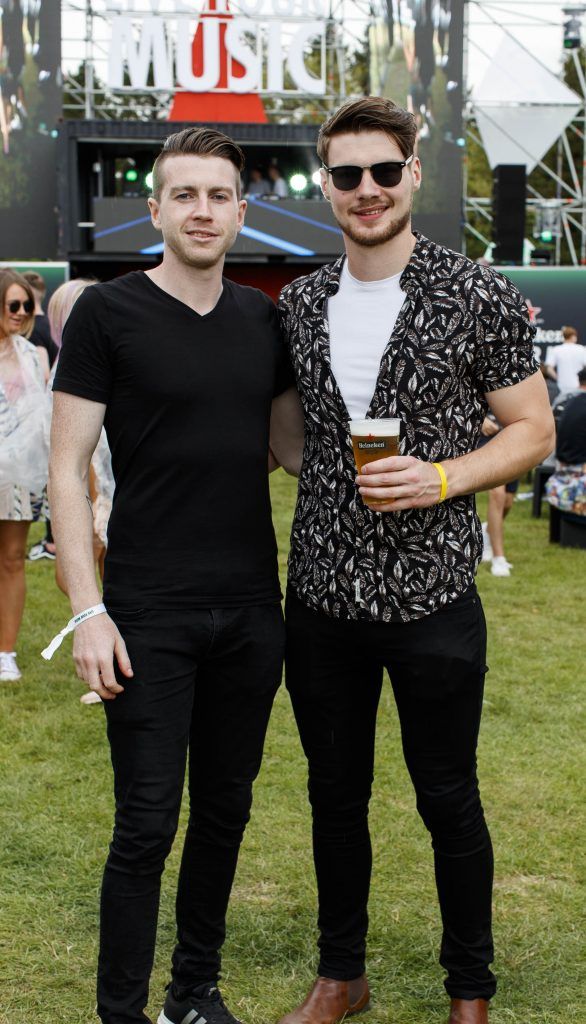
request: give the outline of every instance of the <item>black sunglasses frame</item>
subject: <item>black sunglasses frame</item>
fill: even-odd
[[[359,187],[365,170],[370,171],[373,179],[378,186],[385,188],[395,187],[400,183],[402,176],[403,168],[409,165],[413,159],[414,154],[411,154],[406,160],[400,161],[383,161],[370,166],[348,165],[337,165],[333,167],[322,165],[324,170],[331,175],[334,186],[338,191],[352,191]],[[351,184],[346,187],[340,185],[336,183],[335,174],[338,171],[350,171],[355,173],[359,172],[359,176],[354,184]],[[386,181],[386,175],[383,169],[392,169],[393,174],[398,173],[398,177],[395,181],[391,182]],[[382,182],[380,179],[381,175],[383,178]]]
[[[13,300],[8,303],[7,304],[8,309],[11,314],[15,314],[19,312],[22,306],[24,311],[27,315],[31,315],[34,310],[34,302],[29,299],[24,301],[18,300]]]

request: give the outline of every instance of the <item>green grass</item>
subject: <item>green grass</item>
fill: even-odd
[[[499,991],[490,1016],[494,1024],[586,1024],[584,849],[584,645],[586,553],[548,545],[546,519],[531,520],[529,502],[518,502],[507,521],[507,554],[515,567],[511,579],[494,579],[483,565],[478,578],[490,629],[489,673],[479,755],[482,792],[496,850],[495,929]],[[0,688],[0,1024],[89,1024],[93,1021],[98,889],[112,818],[111,772],[101,709],[79,704],[82,688],[72,669],[69,638],[50,664],[42,662],[38,652],[69,616],[67,605],[54,586],[52,564],[28,564],[29,592],[20,648],[23,682]],[[278,695],[230,909],[222,986],[233,1010],[249,1024],[269,1024],[296,1003],[311,982],[315,967],[315,890],[310,848],[304,765],[286,692]],[[447,1005],[437,960],[439,925],[428,837],[418,818],[401,754],[396,713],[386,684],[379,714],[376,779],[371,814],[375,853],[368,966],[374,997],[368,1024],[445,1024]],[[174,894],[180,850],[178,842],[165,873],[150,1011],[155,1020],[163,997],[174,933]],[[273,476],[274,510],[284,571],[295,483],[279,472]]]

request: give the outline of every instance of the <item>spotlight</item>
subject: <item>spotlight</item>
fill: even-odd
[[[321,185],[321,174],[320,170],[316,170],[312,175],[311,179],[314,185],[319,186]]]
[[[124,173],[124,179],[126,182],[133,183],[138,180],[138,172],[136,168],[130,167]]]
[[[564,34],[563,41],[563,47],[568,50],[579,49],[581,46],[581,25],[579,17],[572,16],[563,25]]]
[[[152,191],[153,185],[153,174],[151,170],[145,177],[145,185],[148,189]]]
[[[300,193],[306,189],[307,185],[307,179],[305,175],[301,173],[296,173],[291,176],[289,181],[289,185],[293,192]]]

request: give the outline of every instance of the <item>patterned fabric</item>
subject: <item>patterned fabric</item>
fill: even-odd
[[[18,368],[9,381],[0,381],[0,520],[34,521],[48,519],[46,491],[48,448],[44,434],[44,425],[46,402],[44,377],[36,347],[21,336],[13,335],[12,342],[17,356]]]
[[[563,511],[586,517],[586,464],[573,466],[557,462],[555,472],[548,480],[546,484],[546,495],[549,503]]]
[[[348,413],[330,367],[327,310],[328,297],[338,290],[343,258],[291,284],[282,291],[279,307],[306,419],[306,441],[291,541],[288,578],[296,594],[309,606],[335,617],[387,621],[417,619],[458,598],[472,583],[481,552],[481,533],[473,495],[453,498],[430,508],[390,513],[376,513],[363,504],[355,484],[356,473],[348,427]],[[418,235],[412,258],[400,278],[406,297],[385,352],[367,418],[398,417],[402,420],[401,452],[430,462],[455,458],[475,449],[487,406],[484,393],[515,385],[536,371],[532,342],[534,331],[521,296],[508,279]]]
[[[30,522],[45,521],[49,518],[49,511],[46,488],[41,494],[33,494],[25,488],[18,485],[10,485],[4,486],[0,485],[0,521],[26,521]]]

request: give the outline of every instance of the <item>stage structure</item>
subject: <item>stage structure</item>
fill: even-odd
[[[551,181],[554,195],[544,196],[527,182],[526,208],[529,213],[526,236],[531,232],[539,260],[560,264],[562,237],[566,242],[572,266],[586,266],[586,78],[580,61],[579,32],[576,41],[578,45],[567,48],[574,67],[580,91],[576,93],[538,61],[532,53],[509,33],[503,30],[500,44],[491,59],[485,76],[473,89],[466,110],[467,136],[484,147],[490,165],[496,175],[506,168],[524,169],[527,176],[538,166]],[[466,216],[466,233],[474,235],[489,249],[494,239],[493,198],[470,195],[465,177],[464,186],[464,205]],[[557,155],[555,171],[543,162],[543,157],[557,142]],[[479,43],[467,43],[468,60],[485,55]],[[481,231],[470,223],[470,214],[478,215],[486,226]],[[576,25],[586,13],[586,6],[574,4]],[[578,140],[580,156],[577,160],[570,142]],[[473,131],[472,122],[476,125],[480,137]],[[560,52],[562,48],[562,34],[560,26]]]
[[[129,117],[154,120],[263,121],[282,123],[318,122],[352,91],[348,78],[354,49],[360,44],[372,16],[370,0],[62,0],[67,30],[62,43],[66,63],[64,116],[113,119]],[[79,65],[73,67],[68,55],[79,54]]]
[[[82,13],[79,0],[64,4],[69,35],[64,36],[65,115],[58,139],[60,252],[82,270],[106,276],[119,272],[122,263],[151,264],[161,252],[161,239],[151,225],[145,201],[150,191],[149,171],[164,138],[171,131],[192,123],[212,123],[224,128],[244,148],[247,165],[242,187],[249,200],[245,227],[228,258],[231,264],[289,266],[289,277],[307,265],[334,259],[342,250],[342,235],[319,188],[319,163],[315,151],[318,124],[347,97],[368,91],[389,96],[413,111],[419,125],[418,150],[425,165],[426,187],[415,199],[415,227],[455,249],[461,245],[463,0],[445,0],[439,21],[431,0],[384,4],[343,0],[162,0],[86,0]],[[270,190],[276,165],[282,177],[280,194]],[[358,78],[356,50],[363,51],[362,78]],[[85,55],[72,72],[71,52]],[[72,27],[79,34],[73,52]]]

